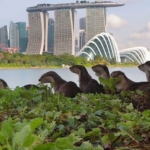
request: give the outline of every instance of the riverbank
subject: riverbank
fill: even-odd
[[[4,66],[0,66],[0,69],[39,69],[39,68],[43,69],[46,68],[44,69],[49,68],[69,68],[69,67],[70,66],[66,65],[68,67],[61,66],[29,66],[31,67],[27,66],[6,66],[8,67]],[[136,67],[139,65],[130,65],[119,64],[115,65],[107,65],[108,68],[112,68],[125,67]],[[88,66],[90,65],[87,66],[85,65],[86,68],[90,68],[94,65],[92,65]]]

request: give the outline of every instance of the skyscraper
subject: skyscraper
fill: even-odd
[[[55,18],[54,37],[54,55],[60,55],[58,54],[68,53],[72,55],[74,55],[75,51],[75,40],[76,22],[76,11],[73,9],[62,9],[58,10],[55,10],[54,13]]]
[[[86,42],[87,42],[96,35],[101,33],[104,32],[105,32],[106,16],[106,8],[104,7],[96,7],[94,8],[86,8]]]
[[[20,50],[18,51],[22,52],[26,52],[26,23],[24,22],[19,22],[15,24],[19,25],[18,26],[19,32],[19,44]]]
[[[85,30],[79,30],[79,50],[85,45],[86,41],[86,34]]]
[[[11,48],[15,47],[19,47],[19,32],[18,25],[14,23],[11,21],[10,24],[9,33],[10,47],[13,47]]]
[[[29,54],[41,54],[44,52],[42,51],[47,51],[48,49],[48,20],[49,14],[46,12],[30,12],[28,15],[29,22],[29,26],[30,28],[28,34],[28,44],[26,53]]]
[[[6,25],[0,28],[0,44],[4,44],[7,48],[9,46],[8,43],[8,37],[7,26]]]
[[[77,34],[75,38],[75,54],[77,54],[79,50],[79,34]]]
[[[48,24],[48,51],[51,53],[55,52],[54,51],[54,19],[50,18],[49,17]]]
[[[86,32],[86,18],[84,17],[85,18],[80,18],[79,22],[79,26],[80,30],[85,30]]]

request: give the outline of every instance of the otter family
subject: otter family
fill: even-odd
[[[53,83],[54,85],[53,89],[55,93],[61,94],[63,93],[66,97],[70,97],[73,98],[79,93],[94,93],[92,94],[100,93],[104,94],[108,92],[105,91],[104,85],[100,84],[97,80],[93,79],[92,78],[85,67],[81,65],[74,65],[69,68],[71,72],[77,74],[79,78],[79,86],[78,88],[77,84],[71,81],[68,82],[63,79],[56,72],[52,71],[47,72],[42,75],[39,79],[39,82],[44,83]],[[147,82],[135,82],[129,79],[123,72],[119,71],[113,71],[110,75],[110,73],[107,66],[98,64],[99,65],[92,66],[92,70],[94,71],[96,76],[99,77],[105,78],[106,80],[110,78],[118,78],[118,82],[115,84],[116,92],[117,93],[121,93],[125,91],[132,91],[139,90],[145,92],[150,93],[150,61],[147,61],[147,62],[143,64],[138,66],[138,67],[141,71],[145,72],[147,78]],[[8,84],[2,79],[0,79],[0,89],[4,89],[4,88],[8,87]],[[26,85],[21,88],[26,88],[24,89],[29,90],[32,86],[33,88],[37,88],[39,87],[37,85],[29,84]]]

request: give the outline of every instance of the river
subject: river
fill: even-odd
[[[41,75],[49,71],[54,71],[60,75],[64,80],[69,81],[73,81],[77,83],[78,85],[78,75],[77,75],[73,73],[67,68],[33,68],[29,69],[1,69],[0,72],[0,78],[6,81],[8,85],[11,89],[13,89],[17,86],[22,86],[26,84],[37,84],[39,83],[38,79],[39,79]],[[119,70],[124,72],[127,76],[129,78],[134,81],[140,82],[141,81],[146,81],[146,77],[145,74],[136,67],[132,67],[124,68],[126,67],[119,68],[121,67],[118,67],[114,68],[109,68],[110,73],[113,71]],[[98,79],[95,75],[91,68],[89,68],[87,69],[89,73],[94,79]]]

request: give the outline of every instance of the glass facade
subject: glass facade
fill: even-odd
[[[19,32],[19,44],[20,50],[18,51],[22,52],[26,52],[26,23],[24,22],[19,22],[15,24],[19,25],[18,26]]]
[[[49,17],[48,26],[48,51],[53,54],[54,50],[54,19],[50,18]]]
[[[87,57],[85,58],[94,60],[95,56],[100,55],[102,57],[104,57],[110,60],[114,59],[117,61],[115,62],[120,62],[120,59],[119,52],[117,44],[114,39],[110,34],[106,33],[100,33],[102,34],[98,34],[95,36],[85,44],[83,48],[78,52],[80,53],[77,53],[77,56]]]
[[[0,28],[0,44],[4,44],[7,48],[9,46],[8,41],[8,35],[7,26],[6,25]]]
[[[120,51],[120,55],[122,62],[133,61],[131,62],[136,62],[140,64],[144,63],[149,60],[150,60],[150,56],[147,48],[143,47],[135,47],[126,49]]]
[[[11,21],[10,24],[9,33],[10,47],[19,47],[19,32],[18,25],[14,23]]]
[[[80,30],[85,30],[86,32],[86,18],[84,17],[85,18],[80,18],[79,24]]]

